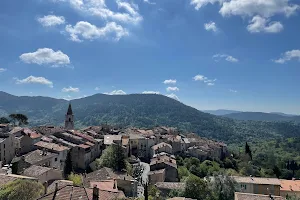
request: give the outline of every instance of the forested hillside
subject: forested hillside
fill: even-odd
[[[175,127],[184,132],[194,132],[202,136],[230,143],[238,143],[246,141],[254,141],[264,139],[300,136],[300,125],[293,122],[272,122],[238,121],[205,113],[172,99],[162,95],[144,94],[120,95],[111,95],[97,94],[82,99],[72,100],[72,105],[75,117],[77,127],[81,127],[91,125],[99,125],[105,123],[119,125],[123,127],[130,126],[149,128],[158,125],[170,126]],[[47,124],[60,125],[63,123],[68,103],[68,101],[64,100],[45,97],[18,97],[2,92],[0,94],[0,115],[5,116],[11,113],[22,113],[28,116],[30,125],[34,126]]]

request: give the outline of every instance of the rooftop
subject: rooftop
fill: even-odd
[[[106,145],[110,145],[115,141],[121,141],[122,135],[105,135],[104,138],[104,144]]]
[[[43,148],[50,149],[56,151],[60,151],[69,150],[69,148],[62,145],[57,144],[53,143],[43,142],[44,141],[40,141],[36,143],[35,146]]]
[[[251,177],[245,177],[237,176],[233,176],[233,178],[234,178],[236,182],[241,183],[250,183],[254,184],[271,185],[278,185],[280,186],[281,184],[279,179],[275,178],[267,178]]]
[[[43,160],[47,160],[53,157],[58,156],[58,154],[53,153],[45,151],[40,150],[37,150],[30,152],[23,156],[25,156],[25,161],[31,164],[34,164],[39,162]]]
[[[55,181],[51,184],[49,185],[47,189],[47,193],[51,193],[55,191],[56,183],[58,184],[58,189],[60,189],[64,187],[70,185],[68,186],[72,186],[73,185],[73,181],[63,180],[57,180]]]
[[[45,167],[33,165],[28,168],[24,170],[23,174],[26,176],[32,177],[36,177],[36,178],[48,171],[53,170],[52,168]]]
[[[7,174],[0,174],[0,187],[3,186],[3,185],[15,180],[20,179],[34,180],[38,180],[36,178],[32,177],[23,176],[19,175],[9,174],[5,175]]]
[[[280,190],[283,191],[295,191],[299,192],[300,190],[300,180],[280,180],[281,184],[281,186]]]
[[[271,199],[269,195],[254,194],[248,193],[243,193],[235,192],[235,200],[269,200]],[[272,194],[273,200],[284,200],[284,198],[279,196],[273,196]]]
[[[172,190],[173,189],[180,190],[184,190],[185,186],[185,183],[181,182],[158,182],[154,185],[158,188],[161,189],[168,189]]]
[[[164,147],[167,146],[172,149],[172,146],[171,145],[164,142],[163,142],[161,143],[160,143],[151,147],[153,150],[156,150]]]
[[[117,183],[115,180],[102,180],[104,181],[99,181],[95,182],[91,181],[90,183],[90,187],[93,188],[95,186],[100,189],[106,191],[114,192],[118,192]]]

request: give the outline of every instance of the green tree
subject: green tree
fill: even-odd
[[[179,166],[178,168],[178,172],[179,178],[181,181],[185,180],[190,174],[189,170],[185,167],[183,166]]]
[[[276,164],[273,168],[273,172],[276,176],[278,179],[281,175],[281,171],[277,165]]]
[[[11,122],[6,118],[4,117],[1,117],[0,120],[0,124],[7,124]]]
[[[196,176],[192,175],[191,176],[190,175],[186,181],[186,184],[184,194],[185,197],[200,200],[207,200],[211,199],[211,195],[212,196],[207,183],[203,180]]]
[[[64,170],[64,176],[67,177],[70,175],[73,170],[72,163],[71,155],[70,151],[69,151],[66,158]]]
[[[99,168],[106,167],[111,168],[117,171],[121,171],[125,169],[126,169],[126,162],[123,150],[121,146],[116,144],[114,144],[105,149],[100,159],[96,159],[97,163],[96,165],[98,169]]]
[[[250,148],[250,147],[246,141],[245,149],[245,153],[249,155],[249,156],[252,161],[252,152]]]
[[[11,118],[11,122],[12,120],[14,127],[16,124],[17,121],[19,126],[20,126],[29,124],[28,123],[28,117],[26,115],[22,114],[10,114],[9,117]]]
[[[232,178],[226,175],[217,175],[219,174],[215,175],[209,180],[209,187],[212,192],[215,199],[220,200],[230,200],[234,199],[234,192],[235,194],[237,184],[235,180]]]
[[[82,184],[82,176],[78,174],[74,174],[72,171],[71,173],[68,177],[68,180],[72,181],[75,186],[81,186]]]
[[[34,200],[38,198],[43,195],[44,189],[43,185],[40,183],[36,181],[28,180],[23,180],[19,179],[14,181],[13,181],[6,184],[1,187],[0,192],[0,200]]]

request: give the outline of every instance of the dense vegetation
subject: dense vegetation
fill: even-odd
[[[265,140],[286,137],[294,137],[300,134],[300,125],[295,122],[269,122],[247,121],[239,121],[213,115],[199,111],[191,107],[185,105],[175,100],[162,95],[144,95],[140,94],[126,95],[109,95],[98,94],[88,97],[71,101],[75,117],[77,127],[92,125],[99,125],[106,122],[110,124],[119,125],[123,127],[130,126],[149,128],[156,125],[173,126],[185,132],[194,132],[202,136],[223,141],[229,144],[240,144],[246,141],[255,142],[262,139]],[[29,122],[30,126],[47,124],[60,125],[63,123],[66,110],[68,106],[68,101],[64,100],[45,97],[17,97],[0,91],[0,115],[7,117],[10,113],[22,113],[29,117]]]
[[[230,119],[244,120],[263,121],[293,121],[300,122],[300,116],[292,116],[283,114],[275,113],[271,113],[253,112],[240,112],[236,113],[232,113],[223,115],[225,117],[232,118]]]

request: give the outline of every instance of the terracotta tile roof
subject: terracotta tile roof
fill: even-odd
[[[102,168],[93,172],[86,174],[86,177],[84,177],[84,185],[89,187],[90,186],[89,182],[95,182],[104,180],[117,179],[123,179],[123,181],[125,176],[125,180],[133,180],[133,177],[130,176],[125,173],[118,172],[114,172],[111,168],[107,168],[105,167],[103,168]]]
[[[236,182],[241,183],[249,183],[265,185],[279,185],[280,187],[280,183],[281,184],[279,179],[275,178],[267,178],[251,177],[247,177],[233,176],[233,178],[234,178]]]
[[[268,195],[255,194],[247,193],[243,193],[235,192],[235,200],[270,200],[270,196]],[[284,200],[284,198],[279,196],[273,196],[272,194],[273,200]]]
[[[78,146],[85,149],[90,148],[90,146],[89,145],[82,144],[78,145]]]
[[[57,144],[53,143],[48,143],[46,142],[40,141],[38,142],[34,145],[41,148],[45,148],[50,150],[59,151],[69,150],[69,148],[62,145]]]
[[[88,142],[84,143],[90,146],[94,146],[94,144],[90,142]]]
[[[53,141],[54,140],[48,137],[44,136],[41,138],[42,141],[49,142],[49,143]]]
[[[281,191],[298,191],[296,192],[300,191],[300,180],[280,180],[281,184],[280,192]]]
[[[90,187],[93,188],[95,186],[100,189],[104,191],[117,192],[118,192],[117,183],[115,180],[102,180],[104,181],[99,181],[95,182],[91,181],[90,183]]]
[[[180,190],[184,190],[185,186],[185,183],[181,182],[158,182],[154,185],[158,188],[161,189],[168,189],[172,190],[173,189]]]
[[[175,168],[177,168],[176,159],[175,159],[170,156],[166,154],[161,156],[159,155],[157,156],[152,158],[150,162],[150,166],[153,165],[160,163],[162,163],[162,162],[171,166]]]
[[[93,194],[93,189],[80,187],[72,186],[68,186],[68,185],[61,188],[59,188],[57,192],[53,192],[49,193],[38,199],[39,200],[70,200],[68,199],[77,200],[92,200]],[[116,192],[111,192],[107,191],[99,190],[99,200],[112,200],[124,198],[126,197],[122,191]]]
[[[25,157],[25,161],[29,163],[34,165],[34,164],[39,162],[43,160],[47,160],[53,157],[55,157],[59,155],[57,154],[48,152],[44,152],[44,154],[42,150],[36,150],[31,152],[30,152],[24,155]]]
[[[51,184],[48,186],[47,191],[48,194],[53,192],[55,191],[56,183],[58,183],[58,189],[60,189],[66,186],[72,186],[73,184],[73,182],[72,181],[64,180],[57,180],[55,181]]]
[[[43,136],[42,135],[28,128],[24,128],[23,131],[25,134],[29,136],[33,139],[39,138]]]
[[[163,147],[167,146],[172,149],[172,146],[171,145],[164,142],[163,142],[161,143],[160,143],[151,147],[153,150],[156,150]]]
[[[73,130],[69,132],[71,132],[71,133],[85,139],[91,142],[96,143],[97,141],[92,137],[86,134],[81,133],[78,131]]]
[[[37,179],[33,177],[21,176],[22,175],[7,174],[9,175],[4,174],[0,174],[0,187],[3,186],[3,185],[15,180],[20,179],[35,180],[37,181]]]
[[[151,171],[147,174],[150,175],[157,174],[161,174],[165,173],[165,169],[161,169],[159,170]]]
[[[47,171],[54,170],[51,168],[39,166],[33,165],[28,168],[24,170],[23,175],[31,177],[35,177],[37,178],[41,175],[47,172]]]

